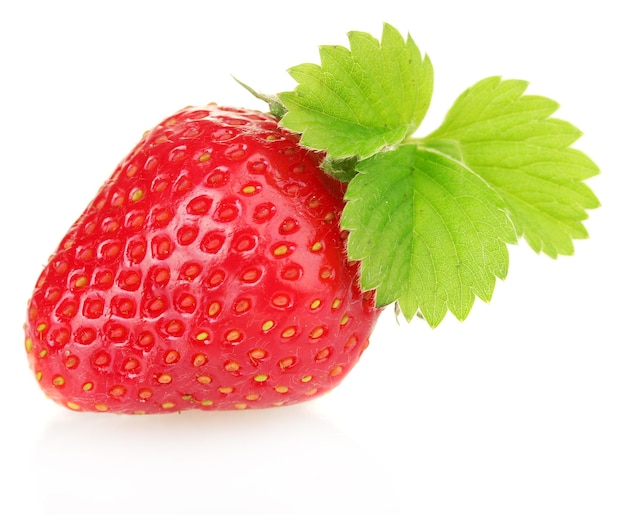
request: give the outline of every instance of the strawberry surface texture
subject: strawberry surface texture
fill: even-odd
[[[263,408],[295,403],[319,396],[337,386],[360,358],[379,314],[372,291],[362,292],[359,286],[359,264],[347,260],[346,235],[339,227],[345,187],[320,170],[323,154],[306,150],[298,145],[298,136],[279,127],[275,117],[254,111],[210,105],[183,109],[149,131],[119,166],[68,232],[42,272],[28,306],[25,344],[29,361],[42,389],[51,399],[73,410],[124,413],[164,413],[194,408],[208,410]]]

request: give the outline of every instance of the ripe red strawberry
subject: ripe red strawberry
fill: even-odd
[[[586,237],[586,211],[601,205],[584,181],[600,171],[586,155],[569,147],[581,133],[571,124],[551,118],[557,103],[545,97],[524,95],[527,82],[493,77],[480,81],[460,95],[437,130],[424,137],[413,136],[431,104],[433,67],[411,39],[385,23],[381,40],[360,32],[349,33],[350,49],[327,45],[320,48],[321,65],[307,63],[288,70],[297,83],[295,90],[267,96],[244,87],[267,103],[277,118],[257,112],[213,106],[184,109],[150,131],[119,167],[66,236],[41,275],[30,302],[25,343],[32,367],[46,394],[73,410],[153,413],[191,408],[232,409],[276,406],[312,398],[336,386],[353,367],[367,343],[381,309],[393,303],[408,322],[418,315],[434,328],[450,313],[464,321],[477,298],[490,301],[497,279],[504,279],[508,269],[508,246],[523,236],[535,251],[554,257],[573,253],[573,239]]]
[[[182,110],[149,132],[117,169],[62,241],[42,273],[30,301],[26,329],[26,347],[32,369],[48,397],[74,410],[128,413],[152,413],[190,409],[238,409],[275,406],[310,399],[335,387],[355,364],[365,347],[378,315],[372,296],[358,288],[357,265],[347,261],[339,219],[343,206],[342,187],[319,170],[321,156],[298,147],[298,137],[279,128],[275,118],[258,112],[210,106]]]

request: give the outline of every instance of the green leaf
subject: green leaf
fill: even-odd
[[[582,133],[570,123],[549,117],[559,108],[557,103],[545,97],[526,95],[527,82],[516,80],[503,80],[498,77],[490,77],[479,82],[467,90],[458,98],[440,127],[423,140],[423,145],[440,151],[460,160],[489,183],[504,200],[520,237],[524,237],[533,250],[555,257],[573,253],[573,239],[585,238],[588,234],[582,223],[587,217],[586,210],[600,206],[598,200],[589,187],[581,182],[599,173],[598,168],[584,153],[570,147]]]
[[[376,289],[377,304],[383,306],[397,302],[406,319],[410,320],[419,311],[432,327],[439,324],[449,309],[461,321],[468,315],[476,296],[485,301],[491,300],[496,278],[505,278],[508,266],[508,254],[506,243],[516,242],[515,231],[504,209],[504,202],[489,185],[462,163],[437,151],[419,148],[413,144],[405,144],[391,151],[374,156],[357,164],[358,174],[349,184],[346,194],[347,203],[342,216],[342,227],[349,230],[348,253],[351,259],[361,260],[361,279],[363,290]]]
[[[289,70],[297,84],[295,91],[278,94],[284,128],[300,133],[302,146],[325,152],[324,172],[348,184],[341,226],[348,231],[348,258],[361,262],[361,287],[366,290],[375,289],[378,307],[394,303],[408,320],[419,314],[433,327],[440,323],[449,311],[461,321],[468,315],[476,298],[490,301],[497,279],[506,277],[508,266],[507,244],[524,237],[533,249],[553,257],[573,253],[573,239],[588,237],[583,224],[588,210],[599,206],[599,201],[584,181],[600,172],[591,159],[571,146],[582,134],[570,123],[551,117],[559,105],[550,99],[525,94],[527,82],[492,77],[479,82],[459,96],[440,127],[424,139],[412,137],[425,115],[432,96],[433,72],[429,59],[421,53],[409,35],[406,40],[391,25],[384,25],[381,42],[366,33],[349,32],[349,47],[320,46],[321,65],[303,64]]]
[[[288,110],[280,122],[291,131],[302,133],[301,142],[305,147],[326,151],[330,158],[339,159],[354,156],[366,158],[384,149],[397,145],[414,132],[422,120],[429,106],[433,87],[433,70],[428,57],[422,57],[418,48],[409,35],[406,41],[395,28],[385,23],[381,42],[364,32],[352,32],[348,34],[350,49],[340,46],[320,46],[321,65],[305,64],[291,68],[289,72],[298,83],[294,91],[279,94],[280,100]]]

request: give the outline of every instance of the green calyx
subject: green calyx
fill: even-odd
[[[504,279],[508,269],[508,245],[524,238],[532,249],[552,257],[573,254],[573,240],[588,237],[583,224],[588,210],[600,206],[597,198],[583,181],[599,173],[597,166],[584,153],[570,147],[582,134],[571,124],[551,117],[558,103],[540,96],[526,95],[527,82],[490,77],[479,82],[460,95],[437,130],[424,137],[414,136],[429,107],[433,89],[433,68],[427,56],[423,56],[410,36],[405,39],[396,29],[385,23],[381,40],[361,32],[348,33],[350,47],[320,46],[321,64],[302,64],[288,70],[297,83],[294,90],[269,99],[284,128],[301,134],[301,145],[327,154],[324,171],[348,184],[341,226],[349,231],[348,256],[361,262],[361,285],[364,290],[375,289],[379,307],[394,303],[408,321],[418,314],[435,328],[449,311],[461,321],[468,316],[476,297],[489,302],[497,279]]]

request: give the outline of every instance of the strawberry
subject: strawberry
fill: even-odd
[[[582,134],[573,124],[550,117],[559,105],[551,99],[525,93],[528,82],[492,76],[475,83],[457,98],[440,126],[427,136],[414,136],[429,108],[434,82],[432,63],[413,41],[385,23],[380,41],[363,32],[349,32],[350,49],[336,45],[320,47],[321,65],[305,63],[288,70],[297,83],[294,90],[271,96],[246,89],[269,104],[271,114],[214,105],[183,109],[150,131],[122,163],[65,237],[40,276],[29,305],[25,341],[29,360],[43,390],[53,399],[73,410],[150,413],[188,409],[239,409],[275,406],[311,399],[334,388],[354,366],[365,348],[382,308],[391,304],[408,322],[418,316],[434,328],[450,313],[462,322],[477,299],[490,302],[497,279],[505,279],[509,266],[508,246],[524,238],[532,249],[554,258],[573,253],[573,240],[588,237],[583,221],[601,203],[584,181],[600,172],[595,162],[571,145]]]
[[[29,304],[26,343],[29,360],[43,390],[50,398],[74,410],[128,413],[153,413],[190,409],[230,409],[261,408],[298,402],[318,396],[337,385],[360,358],[378,315],[372,293],[359,290],[357,265],[346,260],[344,235],[338,223],[343,207],[343,186],[319,170],[322,155],[301,148],[295,135],[278,127],[276,118],[256,111],[210,106],[183,109],[148,132],[116,170],[65,237],[41,274]]]

